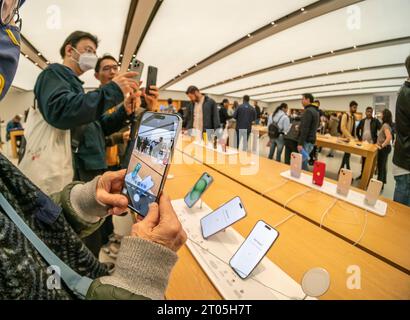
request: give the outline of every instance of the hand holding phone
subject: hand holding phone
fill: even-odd
[[[191,209],[194,205],[201,197],[209,187],[212,184],[213,180],[212,176],[205,172],[202,175],[195,184],[185,197],[184,200],[186,204]]]
[[[247,278],[252,272],[270,249],[280,234],[272,227],[267,224],[263,221],[258,221],[248,236],[238,250],[231,259],[229,263],[233,270],[243,279]]]
[[[123,192],[129,198],[129,208],[136,212],[144,218],[148,212],[150,203],[158,201],[164,185],[170,165],[170,161],[179,133],[181,126],[181,120],[179,116],[174,114],[163,114],[159,113],[145,112],[141,120],[137,135],[133,144],[127,172],[125,178],[125,182]]]
[[[246,212],[244,207],[239,197],[235,197],[211,213],[202,218],[200,221],[203,238],[207,239],[218,232],[223,230],[246,216]]]

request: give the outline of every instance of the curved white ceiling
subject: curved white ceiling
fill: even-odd
[[[238,51],[185,78],[168,88],[172,90],[184,90],[193,83],[199,87],[203,87],[247,73],[264,68],[317,54],[368,43],[402,37],[410,35],[410,29],[408,25],[408,12],[410,12],[410,0],[394,0],[386,2],[385,0],[368,0],[354,5],[360,8],[360,29],[352,29],[348,23],[350,15],[346,8],[341,9],[313,19],[274,35]],[[208,92],[217,93],[212,87]]]
[[[39,67],[35,65],[21,54],[20,53],[19,65],[15,77],[13,81],[13,86],[27,91],[32,90],[35,82],[37,78],[41,71]]]
[[[289,1],[271,0],[164,0],[153,21],[138,52],[138,58],[147,65],[159,66],[158,81],[159,86],[209,56],[215,53],[224,47],[263,26],[294,11],[316,1],[308,0],[295,0]]]

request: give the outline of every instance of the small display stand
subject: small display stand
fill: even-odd
[[[172,204],[188,236],[187,245],[193,255],[207,275],[224,299],[272,300],[297,299],[303,299],[305,295],[300,285],[274,263],[265,257],[247,279],[243,280],[236,274],[228,264],[231,258],[245,239],[230,226],[224,232],[220,232],[211,237],[206,240],[202,238],[200,223],[200,219],[213,211],[204,203],[198,203],[192,208],[188,208],[183,199],[173,200]]]
[[[226,155],[234,155],[239,153],[237,149],[233,148],[227,146],[225,151],[222,150],[222,146],[219,144],[218,144],[216,149],[214,148],[212,144],[205,144],[202,140],[200,141],[196,141],[192,142],[196,145],[199,145],[206,148],[207,149],[212,150],[218,153]]]
[[[321,187],[316,185],[312,183],[312,176],[303,172],[301,174],[300,178],[293,177],[290,172],[290,169],[281,173],[280,175],[285,178],[307,186],[311,188],[319,191],[329,195],[340,200],[344,201],[366,210],[377,215],[382,216],[386,216],[387,207],[387,203],[381,200],[377,200],[376,204],[373,206],[368,205],[365,201],[365,194],[363,194],[351,189],[346,197],[337,193],[337,184],[325,180]]]

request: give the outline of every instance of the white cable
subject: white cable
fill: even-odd
[[[369,211],[365,210],[365,220],[363,228],[361,234],[359,238],[353,245],[354,246],[356,246],[362,239],[365,233],[366,228],[367,224],[367,216],[368,212]]]
[[[278,223],[273,226],[275,229],[280,226],[280,225],[284,223],[291,218],[297,215],[293,213],[291,214],[282,220]]]
[[[320,228],[322,228],[323,222],[325,217],[329,212],[335,205],[337,203],[338,199],[335,199],[335,200],[326,210],[323,214],[321,218],[320,224]]]
[[[253,277],[248,278],[267,288],[287,298],[293,300],[297,300],[301,298],[292,297],[281,292],[271,287],[266,285],[255,278]],[[198,246],[202,249],[206,251],[214,257],[225,264],[230,267],[229,263],[215,254],[211,252],[208,248],[204,248],[201,244],[194,240],[189,237],[188,236],[188,240],[189,240]]]
[[[289,182],[289,180],[286,180],[286,181],[282,183],[268,189],[263,192],[259,193],[263,196],[267,194],[267,193],[272,191],[278,189],[283,186]]]
[[[300,196],[304,194],[313,190],[314,189],[310,189],[306,190],[302,191],[304,192],[300,192],[293,196],[288,199],[283,206],[285,209],[286,207],[288,204],[288,203]]]

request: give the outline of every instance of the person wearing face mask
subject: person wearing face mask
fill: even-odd
[[[123,239],[114,272],[110,275],[106,266],[100,263],[82,243],[81,238],[91,233],[99,227],[107,215],[118,215],[126,210],[128,203],[127,198],[120,194],[124,182],[125,170],[114,172],[107,172],[88,183],[71,183],[60,192],[48,197],[0,153],[0,299],[133,299],[163,299],[170,273],[177,259],[176,252],[186,240],[186,235],[180,224],[167,195],[162,195],[159,204],[151,204],[147,218],[133,225],[131,235]],[[9,0],[0,0],[0,101],[5,96],[11,85],[16,72],[20,53],[20,41],[19,30],[4,11],[3,1],[11,4]],[[12,1],[12,18],[22,2]],[[56,286],[57,277],[51,277],[60,269],[61,286]]]
[[[100,119],[107,110],[123,102],[126,96],[132,102],[140,85],[133,78],[137,73],[131,72],[118,74],[109,82],[95,90],[85,93],[82,82],[79,77],[88,70],[94,69],[98,60],[96,53],[98,45],[98,39],[92,34],[81,31],[75,31],[68,36],[59,50],[64,63],[54,63],[48,66],[38,77],[34,88],[35,100],[34,107],[30,109],[26,126],[25,137],[27,141],[26,152],[19,165],[20,169],[47,194],[60,191],[63,187],[73,179],[74,173],[73,166],[78,169],[77,161],[82,161],[83,153],[89,151],[84,149],[84,136],[90,133],[86,126]],[[87,170],[93,170],[98,168],[88,166]],[[48,152],[40,152],[46,148],[51,148]],[[76,178],[80,178],[77,173]]]

